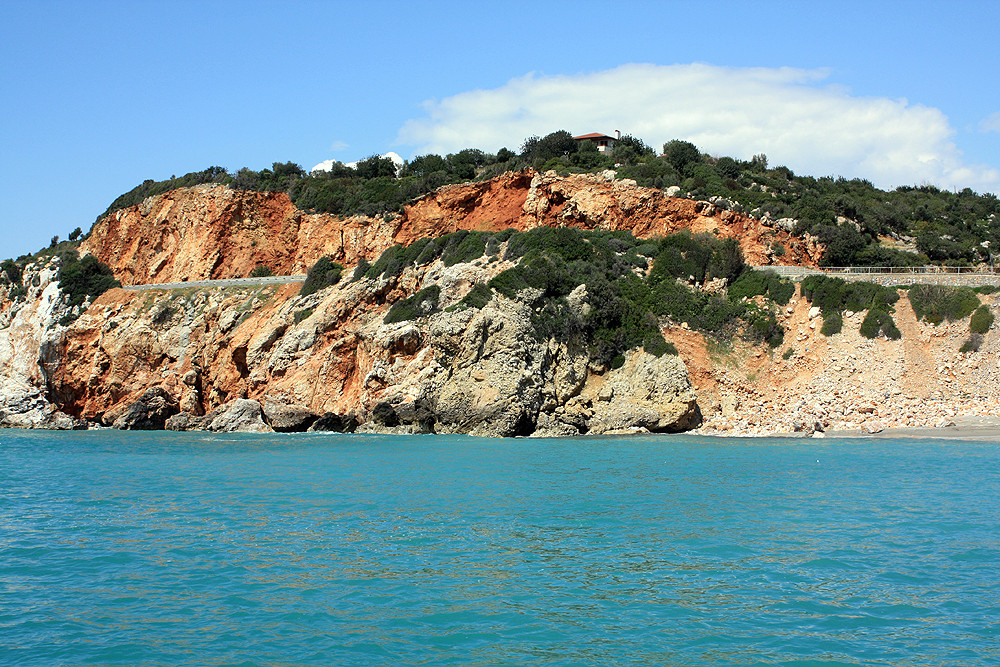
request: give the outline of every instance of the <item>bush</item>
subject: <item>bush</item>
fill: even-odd
[[[994,322],[995,318],[988,306],[982,305],[975,310],[970,318],[970,332],[973,334],[986,334]]]
[[[730,286],[728,292],[731,299],[740,299],[744,297],[752,297],[760,295],[765,295],[773,301],[781,305],[786,305],[794,294],[795,286],[791,281],[781,279],[774,271],[766,271],[746,270]]]
[[[8,283],[14,286],[20,286],[22,281],[23,271],[21,266],[10,259],[5,259],[0,265],[0,281]]]
[[[88,297],[92,300],[109,289],[121,286],[119,281],[115,279],[111,269],[105,264],[99,261],[92,255],[87,255],[81,259],[76,260],[76,252],[65,256],[58,275],[59,286],[69,297],[68,306],[80,306]]]
[[[902,336],[896,326],[892,317],[888,312],[876,308],[869,311],[862,323],[860,330],[861,335],[867,338],[872,339],[877,338],[880,333],[885,335],[889,340],[897,340]]]
[[[831,336],[842,332],[843,322],[842,314],[838,311],[831,311],[824,314],[823,320],[823,324],[821,328],[821,334],[825,336]]]
[[[972,333],[967,341],[960,347],[959,351],[962,353],[978,352],[982,344],[983,340],[982,334],[976,333]]]
[[[344,267],[340,264],[334,261],[328,256],[323,256],[308,270],[306,278],[299,292],[299,296],[307,296],[327,287],[335,285],[340,281]]]
[[[944,320],[955,321],[969,316],[980,304],[979,299],[972,288],[966,287],[953,288],[937,285],[921,285],[914,285],[908,292],[909,300],[918,319],[922,319],[933,324],[939,324]]]
[[[437,284],[431,286],[417,292],[410,297],[399,301],[392,305],[383,321],[387,324],[411,320],[430,314],[437,309],[440,292],[440,288]]]
[[[783,360],[787,360],[794,356],[794,348],[790,347],[785,350],[785,351],[782,355]]]
[[[857,312],[874,308],[889,312],[894,310],[893,305],[899,298],[898,291],[894,288],[881,286],[873,283],[861,282],[848,283],[842,279],[819,275],[811,275],[802,280],[801,287],[803,296],[816,306],[820,307],[824,313],[851,310]]]
[[[351,282],[356,282],[365,277],[371,266],[367,259],[361,258],[352,275]]]
[[[294,313],[293,318],[296,325],[308,318],[314,313],[314,309],[302,309],[304,310],[299,310]]]
[[[273,271],[268,267],[264,265],[257,265],[250,273],[249,277],[254,278],[270,277],[274,275]]]
[[[488,285],[481,283],[474,286],[459,303],[449,308],[449,310],[471,308],[481,309],[492,299],[493,291]]]

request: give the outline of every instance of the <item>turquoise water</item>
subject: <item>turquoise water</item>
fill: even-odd
[[[0,431],[0,664],[430,664],[921,665],[1000,665],[1000,444],[934,440],[736,440],[677,436],[616,439],[500,440],[432,436],[234,435],[99,432],[59,433]]]

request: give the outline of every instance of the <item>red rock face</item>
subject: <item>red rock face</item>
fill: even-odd
[[[630,231],[643,238],[686,230],[738,239],[749,263],[815,266],[821,251],[814,243],[762,225],[758,220],[701,202],[668,197],[659,190],[638,187],[628,181],[610,181],[596,175],[555,176],[516,171],[484,182],[447,186],[405,207],[404,213],[386,219],[357,216],[342,218],[327,214],[310,214],[296,209],[286,194],[249,192],[208,185],[184,188],[147,199],[142,204],[118,211],[99,221],[81,248],[108,264],[124,285],[189,281],[246,276],[260,264],[279,275],[302,274],[323,254],[350,266],[363,258],[374,261],[387,247],[460,230],[496,231],[511,227],[521,231],[542,225]],[[769,249],[777,242],[786,254],[773,258]]]

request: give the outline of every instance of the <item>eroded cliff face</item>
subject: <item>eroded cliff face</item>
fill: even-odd
[[[298,211],[285,194],[238,191],[214,184],[184,188],[146,199],[142,204],[115,212],[98,222],[81,248],[109,265],[123,285],[149,284],[247,276],[257,265],[265,265],[278,275],[302,274],[323,254],[352,267],[362,258],[372,261],[393,244],[407,245],[423,237],[434,237],[459,230],[499,231],[508,227],[521,231],[544,225],[560,225],[590,229],[629,230],[639,237],[662,235],[685,229],[738,239],[749,264],[762,265],[774,263],[815,266],[822,251],[811,240],[798,238],[777,227],[769,227],[752,218],[702,202],[666,196],[662,191],[638,187],[630,180],[615,180],[610,172],[560,177],[554,173],[514,172],[486,181],[445,187],[406,206],[402,214],[376,218],[335,216]],[[776,243],[785,250],[779,257],[772,253]]]
[[[48,382],[49,374],[58,363],[58,352],[65,329],[59,322],[70,310],[55,280],[59,266],[58,257],[42,263],[29,264],[24,271],[25,296],[16,300],[9,299],[9,289],[0,288],[0,427],[43,428],[67,429],[81,426],[80,422],[75,422],[50,402],[44,390]]]
[[[780,264],[815,267],[823,251],[813,240],[793,236],[783,229],[767,225],[751,217],[704,202],[667,196],[662,190],[639,187],[629,179],[616,179],[611,171],[600,174],[579,174],[562,177],[553,172],[541,174],[532,172],[510,173],[486,182],[447,186],[406,207],[403,224],[396,236],[398,242],[406,243],[432,234],[433,229],[480,229],[494,231],[510,227],[521,231],[544,225],[606,230],[629,230],[637,237],[646,238],[688,230],[694,233],[710,233],[738,240],[748,263],[754,265]],[[784,254],[775,255],[772,249],[777,244],[784,248]]]
[[[534,294],[515,301],[498,295],[483,308],[450,309],[475,285],[508,268],[510,263],[483,259],[446,268],[439,260],[429,266],[407,269],[399,277],[347,282],[306,297],[297,296],[298,286],[135,292],[114,289],[101,297],[62,337],[61,362],[48,378],[49,395],[74,417],[125,428],[154,419],[169,428],[208,428],[214,430],[269,430],[294,411],[301,431],[325,415],[354,416],[366,430],[469,433],[490,436],[579,434],[629,430],[676,431],[695,427],[701,418],[683,363],[676,357],[656,357],[637,350],[629,355],[623,368],[613,370],[594,363],[583,340],[538,340],[531,326]],[[440,310],[414,321],[383,324],[390,303],[432,284],[441,287]]]

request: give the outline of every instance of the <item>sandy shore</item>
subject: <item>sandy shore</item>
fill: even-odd
[[[841,430],[824,432],[824,437],[863,438],[922,438],[945,439],[961,439],[991,441],[995,441],[1000,445],[1000,418],[986,416],[982,417],[972,416],[954,418],[954,425],[939,428],[927,427],[900,427],[888,428],[873,435],[860,430]]]

